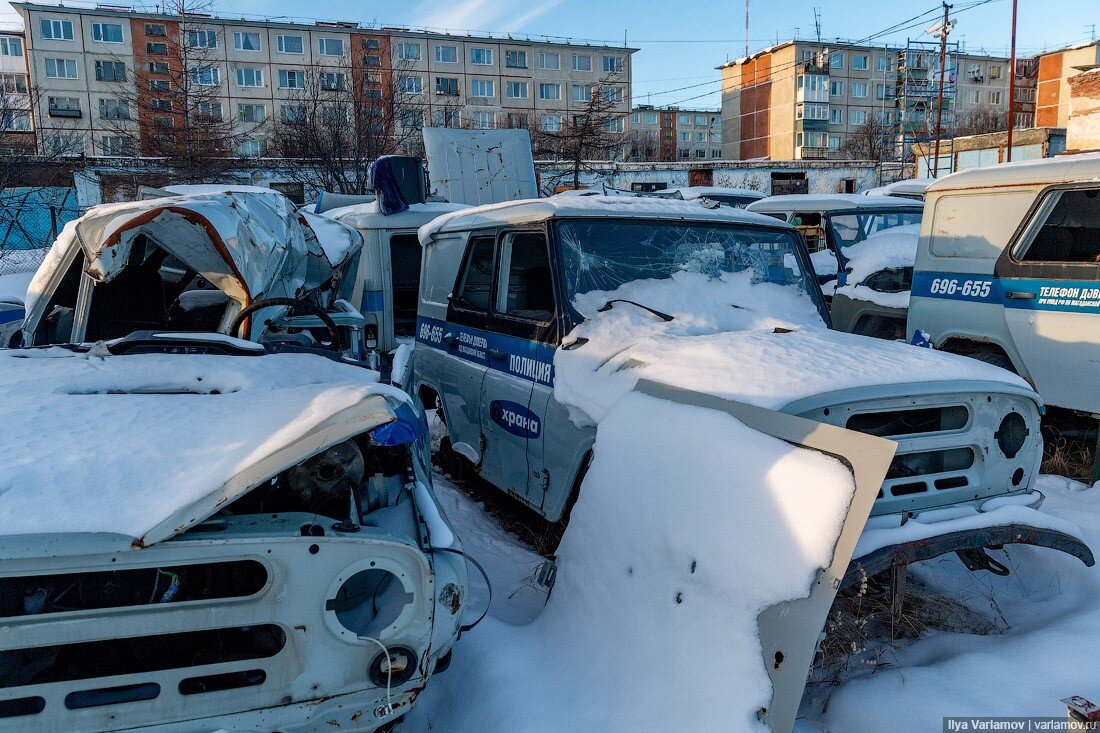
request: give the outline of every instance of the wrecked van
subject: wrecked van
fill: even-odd
[[[567,518],[591,459],[599,412],[643,379],[694,389],[896,441],[899,447],[871,514],[875,533],[862,543],[858,559],[868,573],[953,551],[961,553],[971,568],[995,568],[982,549],[1017,542],[1056,547],[1093,563],[1091,552],[1070,529],[1053,530],[1038,508],[1043,496],[1034,490],[1042,444],[1038,429],[1039,399],[1026,383],[1005,371],[924,349],[828,330],[828,314],[804,245],[793,226],[755,213],[693,202],[623,197],[559,196],[480,207],[444,216],[419,231],[424,253],[416,345],[403,384],[428,407],[438,407],[448,433],[443,445],[447,460],[473,467],[483,478],[553,522]]]
[[[971,356],[1012,370],[1031,382],[1047,404],[1100,417],[1100,391],[1094,387],[1100,355],[1100,155],[1089,154],[1007,164],[959,172],[936,181],[927,191],[928,215],[922,225],[907,328],[924,333],[935,348]]]
[[[196,730],[373,731],[406,714],[432,674],[447,667],[467,600],[467,573],[460,543],[433,496],[424,414],[405,394],[375,382],[378,374],[311,354],[272,354],[254,343],[215,334],[168,334],[162,339],[130,337],[105,345],[0,351],[0,389],[6,421],[26,428],[0,435],[7,459],[0,474],[0,731]]]
[[[355,359],[364,359],[363,317],[348,299],[354,285],[354,260],[362,245],[358,232],[335,221],[302,211],[276,191],[253,187],[189,186],[166,190],[169,195],[141,201],[99,206],[65,226],[29,285],[21,343],[30,346],[115,340],[139,331],[190,333],[215,332],[256,341],[277,341],[291,347],[328,349]]]
[[[811,260],[830,305],[833,327],[838,330],[892,340],[905,338],[905,324],[918,229],[923,211],[923,203],[890,196],[872,196],[848,194],[807,195],[795,194],[766,198],[748,205],[747,209],[791,222],[801,232],[811,252]]]

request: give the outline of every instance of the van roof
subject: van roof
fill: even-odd
[[[646,197],[591,195],[559,195],[546,198],[521,200],[484,205],[442,216],[420,229],[420,239],[423,244],[438,232],[459,231],[510,224],[541,222],[552,218],[575,217],[620,217],[744,223],[777,227],[788,226],[774,218],[729,207],[708,206],[700,200],[681,200]]]
[[[926,192],[931,194],[949,190],[1044,183],[1051,184],[1100,179],[1100,153],[1087,153],[1034,160],[1005,163],[988,167],[969,169],[943,177],[929,187]]]
[[[377,229],[406,229],[417,228],[442,215],[470,208],[464,204],[441,202],[428,202],[411,204],[405,211],[388,215],[382,214],[377,201],[373,201],[325,210],[322,216],[337,220],[347,225],[360,230]]]
[[[893,196],[872,196],[860,194],[787,194],[768,197],[752,203],[747,206],[748,211],[771,212],[782,212],[798,210],[824,211],[848,209],[892,209],[903,208],[922,209],[924,205],[920,201],[908,200]]]

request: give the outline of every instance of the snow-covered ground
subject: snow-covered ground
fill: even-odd
[[[953,554],[920,565],[915,571],[922,581],[967,602],[968,606],[1008,625],[1006,632],[990,635],[932,632],[884,657],[888,664],[838,687],[812,689],[796,733],[926,732],[940,729],[946,715],[992,715],[1065,716],[1061,699],[1072,694],[1100,696],[1095,660],[1100,652],[1100,569],[1084,567],[1077,559],[1051,550],[1016,546],[993,554],[1013,570],[1008,577],[968,572]],[[530,670],[501,670],[497,676],[472,675],[471,671],[503,654],[523,658],[525,649],[505,647],[509,643],[530,641],[507,626],[526,623],[541,613],[546,596],[530,581],[543,558],[530,551],[449,481],[437,473],[435,485],[441,502],[462,538],[466,549],[485,566],[493,580],[494,596],[488,622],[466,635],[457,645],[452,669],[433,679],[399,732],[471,730],[455,724],[454,704],[465,714],[476,713],[484,700],[494,700],[532,718],[514,731],[567,729],[565,718],[539,719],[554,690],[532,691],[529,682],[544,679],[537,657],[529,656]],[[1100,549],[1100,490],[1056,476],[1042,476],[1038,487],[1048,496],[1044,508],[1053,515],[1078,524],[1092,547]],[[630,699],[638,691],[615,688],[627,682],[615,679],[600,689]],[[577,676],[601,662],[596,657],[576,658]],[[622,625],[635,618],[631,603],[623,603]],[[699,658],[714,654],[717,644],[693,652]],[[483,609],[484,593],[475,593],[472,610]],[[723,606],[716,605],[707,613],[721,619]],[[709,704],[713,700],[700,694],[692,704]],[[470,689],[475,679],[491,688]],[[498,730],[490,719],[480,730]],[[727,726],[692,730],[741,730]],[[611,639],[620,632],[608,627],[605,635]],[[640,664],[646,650],[634,650]],[[566,704],[567,715],[573,720],[572,706]],[[827,713],[820,710],[828,696]]]

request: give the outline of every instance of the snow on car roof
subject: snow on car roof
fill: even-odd
[[[380,212],[378,201],[368,202],[330,209],[320,215],[337,220],[358,229],[387,228],[417,228],[442,215],[471,208],[465,204],[442,202],[427,202],[410,204],[407,210],[395,214],[385,215]]]
[[[725,195],[751,197],[758,199],[765,198],[766,194],[753,189],[722,187],[714,187],[696,186],[694,187],[684,187],[675,189],[680,194],[683,199],[687,200],[714,195]]]
[[[152,544],[187,529],[260,482],[332,444],[394,419],[390,400],[404,400],[401,392],[377,383],[378,373],[307,354],[246,356],[151,354],[101,356],[55,348],[0,351],[0,400],[10,429],[0,432],[0,450],[6,458],[0,468],[0,537],[58,534],[94,537],[97,548],[116,551]],[[18,552],[19,542],[4,542],[4,551]]]
[[[822,211],[848,209],[907,208],[920,210],[924,207],[920,201],[907,200],[889,196],[869,196],[861,194],[788,194],[768,197],[752,203],[747,206],[748,211],[772,212],[793,211]]]
[[[878,196],[901,195],[905,194],[912,195],[922,195],[927,188],[932,183],[934,179],[921,178],[923,179],[907,179],[896,181],[864,191],[862,195],[869,196]]]
[[[967,169],[936,180],[927,190],[928,195],[949,190],[1005,185],[1049,184],[1096,180],[1100,179],[1100,153],[1085,153],[1037,160],[1017,161],[981,168]]]
[[[425,244],[438,232],[458,231],[504,224],[537,222],[556,217],[614,217],[671,219],[751,224],[773,227],[786,226],[775,219],[729,207],[709,206],[698,200],[689,201],[648,197],[590,195],[571,195],[503,202],[481,206],[442,216],[419,229],[420,241]]]

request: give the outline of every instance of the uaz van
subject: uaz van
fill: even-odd
[[[1043,496],[1032,490],[1041,451],[1038,398],[1025,382],[999,369],[925,349],[828,330],[828,314],[802,240],[789,224],[738,209],[694,202],[626,197],[557,196],[478,207],[441,217],[419,231],[424,250],[416,344],[402,383],[428,407],[438,407],[446,426],[445,453],[471,464],[482,477],[552,521],[564,519],[580,488],[597,432],[558,397],[571,392],[561,378],[562,358],[587,360],[591,369],[674,380],[678,370],[704,369],[716,395],[750,386],[764,407],[898,441],[899,448],[871,517],[878,528],[914,530],[913,522],[931,522],[919,542],[889,541],[870,548],[861,560],[868,572],[950,551],[969,552],[976,567],[986,567],[981,547],[1021,542],[1057,547],[1092,562],[1086,546],[1067,533],[1000,523],[989,513],[1008,502],[1018,509],[1038,506]],[[628,333],[626,347],[606,355],[612,335],[573,334],[611,309],[634,309],[678,329],[676,338],[653,342],[645,357],[621,359],[632,347]],[[704,315],[699,291],[676,291],[686,271],[701,288],[716,282],[737,286],[739,295],[731,300],[711,299]],[[961,513],[979,517],[980,531],[952,524]],[[643,294],[667,285],[670,296],[658,301]]]

